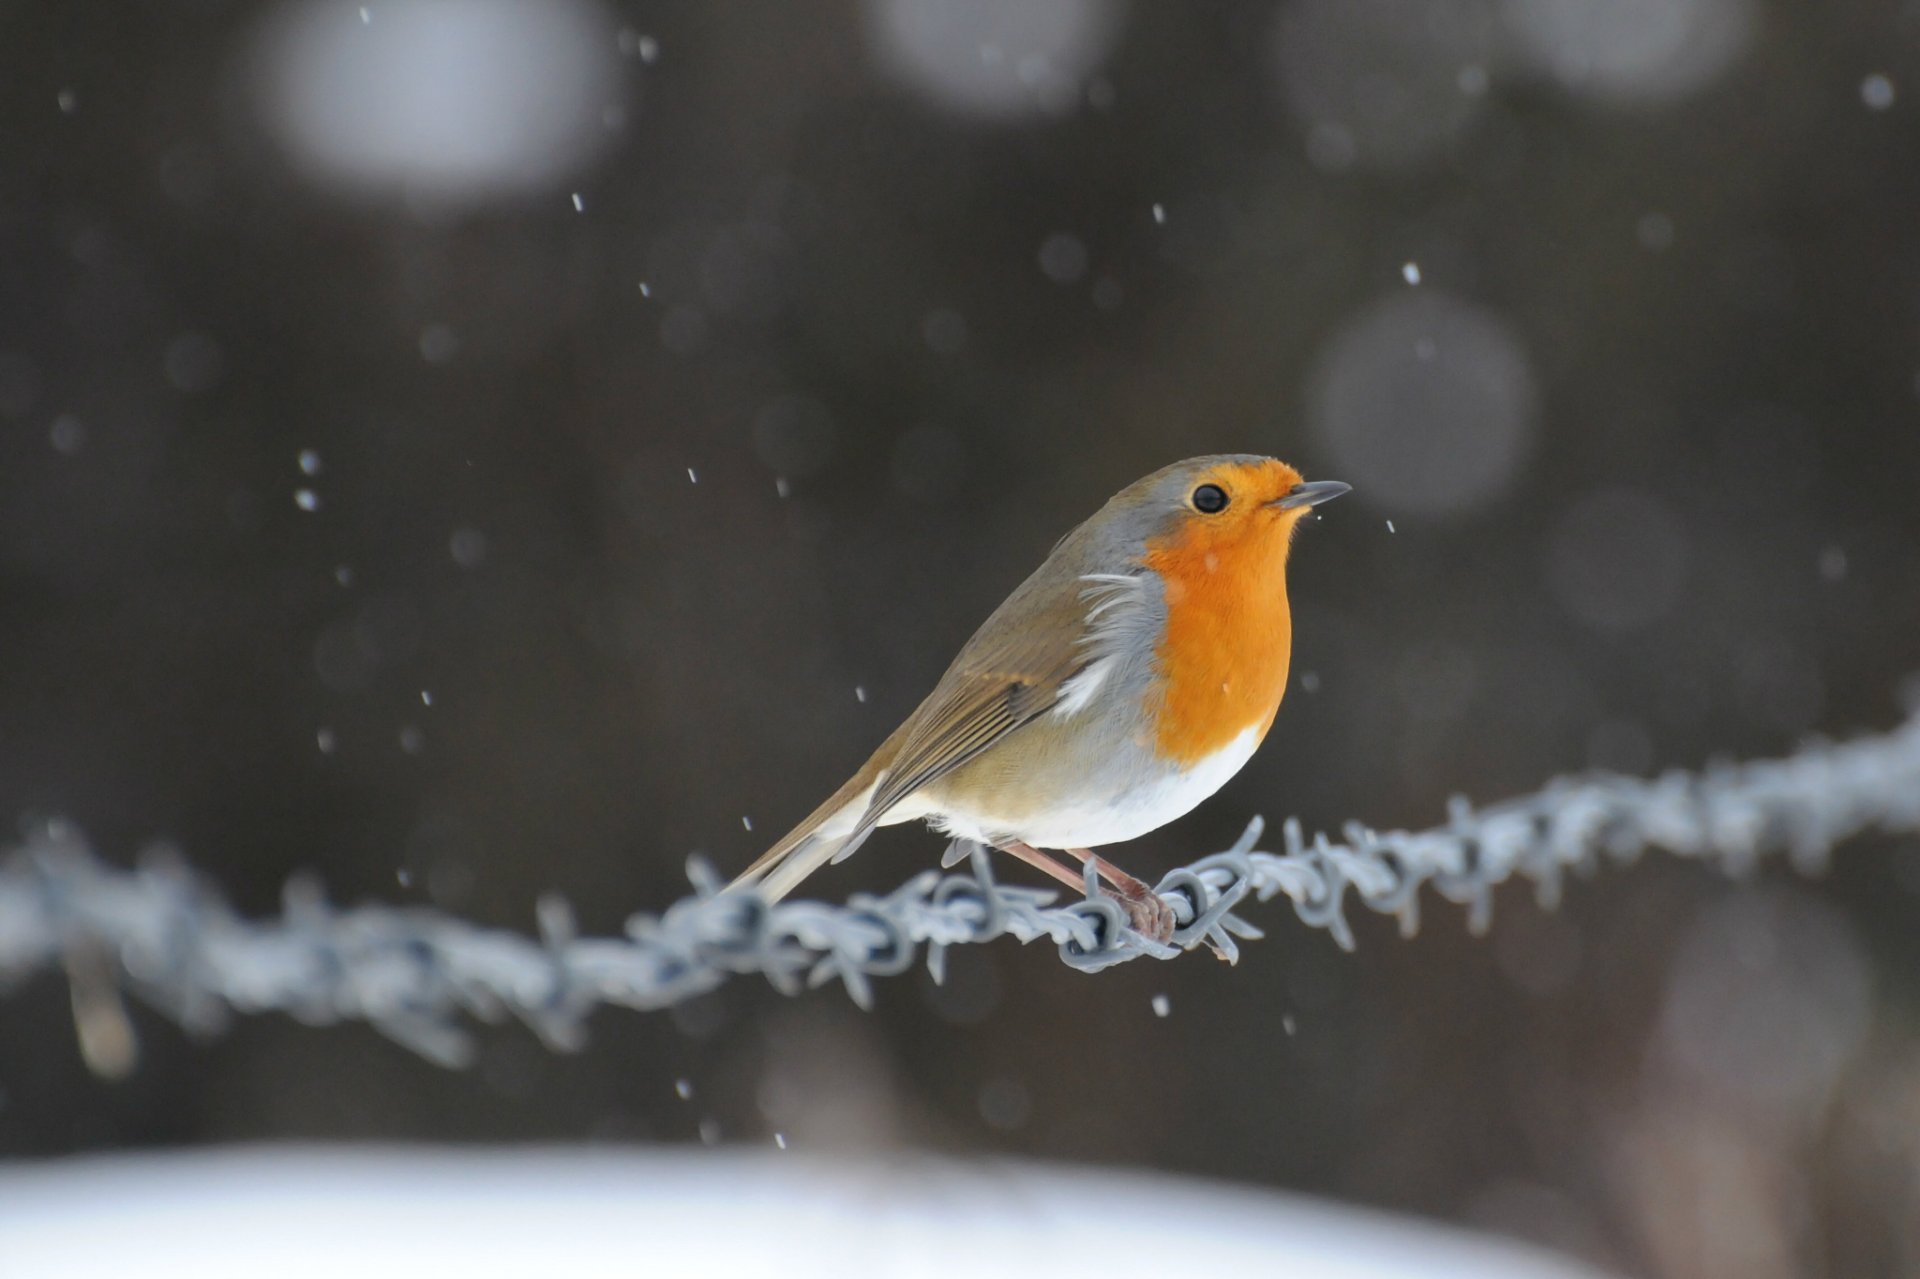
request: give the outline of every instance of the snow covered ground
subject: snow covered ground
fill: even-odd
[[[1465,1275],[1478,1279],[1598,1279],[1591,1269],[1505,1241],[1331,1204],[1204,1182],[997,1161],[963,1162],[902,1155],[834,1162],[793,1154],[257,1146],[219,1151],[0,1165],[0,1270],[8,1279],[271,1275],[276,1279],[605,1274],[644,1276],[967,1276],[1014,1272],[1037,1276],[1160,1273],[1382,1279]]]

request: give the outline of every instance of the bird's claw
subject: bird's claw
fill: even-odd
[[[1126,912],[1131,928],[1154,943],[1165,944],[1170,941],[1177,923],[1173,907],[1159,895],[1150,891],[1135,893],[1110,888],[1103,890]]]

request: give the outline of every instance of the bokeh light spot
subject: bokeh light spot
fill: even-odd
[[[755,453],[777,476],[802,478],[818,473],[831,457],[837,433],[833,416],[819,401],[805,395],[789,394],[770,399],[755,415],[752,430]]]
[[[319,187],[350,195],[400,195],[433,203],[467,204],[544,188],[578,169],[604,139],[601,112],[618,89],[619,60],[606,14],[591,0],[553,0],[537,5],[511,0],[384,0],[376,22],[363,23],[354,7],[320,0],[293,0],[274,10],[256,32],[250,58],[253,99],[267,129],[297,171]]]
[[[1588,494],[1570,507],[1551,534],[1548,550],[1548,586],[1570,614],[1602,631],[1621,632],[1644,627],[1669,613],[1677,602],[1687,579],[1690,540],[1678,519],[1661,500],[1639,489],[1611,488]]]
[[[972,0],[962,5],[939,0],[867,0],[864,25],[873,55],[886,75],[939,106],[967,116],[1001,120],[1068,113],[1081,99],[1084,80],[1104,60],[1119,34],[1123,9],[1113,0]]]
[[[1667,100],[1695,92],[1719,77],[1744,53],[1751,39],[1756,20],[1751,0],[1508,0],[1503,12],[1520,54],[1542,73],[1570,91],[1598,99],[1622,102]]]
[[[1328,474],[1353,484],[1360,499],[1397,515],[1437,517],[1459,513],[1496,497],[1512,480],[1528,453],[1537,396],[1526,352],[1507,324],[1492,312],[1443,293],[1425,289],[1395,295],[1365,311],[1336,336],[1320,360],[1311,391],[1311,428],[1329,463]]]
[[[1287,112],[1304,128],[1309,161],[1326,170],[1364,167],[1402,170],[1444,152],[1484,104],[1487,59],[1493,57],[1497,24],[1485,0],[1304,0],[1281,7],[1274,35],[1275,69]]]
[[[1870,975],[1856,936],[1845,919],[1813,898],[1785,893],[1743,894],[1712,907],[1694,924],[1679,953],[1669,987],[1661,1036],[1672,1061],[1717,1089],[1728,1089],[1756,1103],[1793,1114],[1821,1104],[1861,1045],[1869,1026]]]

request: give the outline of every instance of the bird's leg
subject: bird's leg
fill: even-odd
[[[1091,859],[1096,871],[1114,887],[1104,891],[1121,905],[1135,930],[1155,941],[1164,943],[1171,938],[1175,925],[1173,909],[1144,883],[1086,849],[1068,849],[1068,854],[1083,862]],[[1013,840],[994,845],[1076,890],[1085,890],[1085,877],[1049,854],[1022,841]]]
[[[1173,908],[1144,882],[1124,871],[1089,849],[1066,849],[1068,855],[1084,863],[1091,864],[1099,876],[1112,885],[1111,893],[1125,908],[1135,929],[1152,940],[1164,943],[1171,939],[1176,923]]]
[[[1011,840],[994,846],[999,850],[1012,855],[1075,890],[1084,890],[1084,879],[1082,875],[1048,854],[1022,841]]]

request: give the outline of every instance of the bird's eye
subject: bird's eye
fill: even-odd
[[[1212,514],[1225,509],[1229,501],[1226,491],[1216,484],[1205,484],[1196,488],[1191,495],[1191,501],[1194,508],[1201,513]]]

